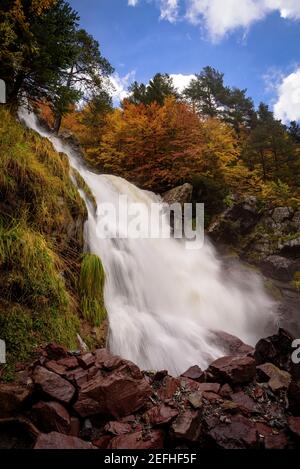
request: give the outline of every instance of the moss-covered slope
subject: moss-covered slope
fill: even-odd
[[[50,142],[22,126],[4,109],[0,109],[0,338],[6,340],[8,364],[5,372],[11,371],[16,363],[28,359],[35,347],[47,341],[56,341],[71,348],[76,346],[76,334],[80,328],[80,315],[79,308],[80,300],[77,296],[81,259],[83,248],[83,226],[86,215],[86,210],[77,190],[71,182],[67,157],[54,151]]]

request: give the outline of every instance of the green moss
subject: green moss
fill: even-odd
[[[300,272],[296,272],[293,279],[292,284],[294,287],[295,288],[300,291]]]
[[[74,175],[78,188],[82,190],[85,194],[88,199],[92,204],[95,210],[97,209],[97,203],[95,198],[92,192],[85,182],[81,175],[80,174],[77,170],[73,168],[72,170],[72,174]]]
[[[92,324],[98,327],[107,316],[107,314],[104,303],[104,298],[103,294],[104,292],[105,274],[101,260],[95,254],[86,254],[83,259],[81,269],[80,282],[81,304],[84,317]]]
[[[4,378],[11,379],[15,364],[30,359],[36,347],[50,341],[54,341],[72,349],[76,348],[76,334],[80,331],[81,323],[80,298],[77,291],[80,274],[80,265],[83,247],[82,234],[76,232],[77,220],[83,222],[86,216],[86,208],[78,191],[70,179],[70,168],[66,155],[56,152],[50,142],[19,124],[4,108],[0,108],[0,338],[6,340],[7,350],[7,361]]]

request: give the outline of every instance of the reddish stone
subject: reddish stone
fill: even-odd
[[[1,417],[11,416],[15,412],[19,410],[22,405],[31,394],[32,392],[32,385],[20,385],[16,383],[0,383],[0,413]]]
[[[255,413],[257,410],[256,403],[252,398],[242,391],[232,394],[232,401],[236,403],[239,407],[242,412],[248,414]]]
[[[214,377],[216,381],[223,383],[227,382],[231,384],[241,384],[251,382],[255,377],[256,372],[255,361],[253,358],[245,356],[229,356],[227,357],[223,357],[218,359],[211,364],[208,370]]]
[[[80,433],[80,422],[78,418],[73,416],[70,420],[70,430],[69,434],[72,436],[78,437]]]
[[[168,423],[175,417],[178,415],[178,411],[175,409],[170,407],[163,404],[161,405],[155,406],[153,407],[145,413],[143,417],[146,422],[151,424],[154,425],[160,425]]]
[[[45,350],[49,359],[52,360],[57,360],[68,357],[68,353],[66,349],[63,347],[59,345],[54,343],[51,343],[46,346]]]
[[[33,377],[36,384],[41,388],[44,393],[58,401],[69,404],[75,393],[75,389],[73,385],[58,375],[40,366],[35,368]]]
[[[202,397],[208,401],[213,404],[214,403],[220,403],[222,402],[222,398],[217,394],[213,392],[204,392]]]
[[[211,392],[217,394],[219,393],[221,387],[219,383],[199,383],[197,386],[197,390],[200,392]]]
[[[154,430],[149,433],[149,435],[145,435],[141,432],[137,432],[130,434],[115,437],[111,441],[109,445],[109,449],[143,449],[147,450],[152,449],[164,449],[164,433],[160,430]]]
[[[275,392],[288,389],[291,381],[291,376],[288,372],[281,370],[271,363],[265,363],[257,367],[257,375],[259,380],[263,382],[268,382],[268,386]]]
[[[168,371],[166,370],[161,370],[157,372],[156,372],[154,376],[153,377],[152,381],[154,382],[155,381],[160,381],[164,379],[168,374]]]
[[[105,362],[111,358],[112,356],[105,347],[104,349],[99,349],[95,351],[96,362],[99,367],[101,368]]]
[[[95,440],[93,440],[92,444],[98,448],[101,449],[108,449],[110,443],[113,437],[110,435],[105,435]]]
[[[296,437],[300,438],[300,417],[289,417],[288,420],[288,425],[290,430]]]
[[[223,331],[214,332],[216,338],[216,342],[220,345],[226,350],[226,354],[236,356],[240,356],[247,355],[250,353],[254,352],[254,347],[250,346],[251,345],[246,344],[237,337]]]
[[[82,385],[79,394],[78,399],[74,407],[81,417],[87,417],[94,414],[102,414],[116,418],[128,415],[138,410],[144,406],[152,392],[151,388],[144,378],[137,379],[131,373],[132,368],[129,363],[129,366],[126,365],[115,371],[105,376],[97,376],[90,381]]]
[[[45,363],[46,368],[51,371],[59,375],[64,375],[66,368],[65,367],[61,365],[57,362],[53,360],[50,360]]]
[[[256,448],[258,444],[258,437],[255,425],[248,419],[240,415],[234,415],[230,417],[230,423],[221,423],[217,418],[212,420],[210,424],[210,428],[207,433],[216,447],[223,449],[247,449]]]
[[[88,379],[88,374],[87,370],[84,370],[80,367],[77,368],[72,370],[67,371],[64,375],[64,377],[74,384],[75,386],[80,387],[86,383],[87,383]]]
[[[196,365],[191,367],[180,376],[183,377],[187,378],[200,382],[204,382],[205,377],[205,373],[201,370],[199,366]]]
[[[180,380],[176,378],[170,376],[166,376],[166,377],[163,381],[162,385],[157,392],[158,396],[163,401],[167,400],[171,400],[176,392],[180,389]]]
[[[91,367],[95,364],[96,358],[92,353],[88,353],[78,357],[78,362],[82,368],[87,369]]]
[[[201,430],[201,424],[200,415],[199,411],[193,410],[186,410],[181,414],[180,414],[172,424],[170,429],[170,433],[172,437],[176,439],[180,439],[193,442],[198,440]]]
[[[132,429],[131,427],[132,426],[127,423],[123,423],[116,421],[112,421],[105,425],[105,431],[114,435],[121,435],[125,434],[130,433]]]
[[[95,449],[96,447],[92,445],[92,443],[82,440],[76,437],[70,436],[55,432],[52,432],[47,434],[40,434],[37,439],[34,449],[91,449]]]
[[[78,367],[78,362],[76,357],[67,357],[69,358],[64,358],[59,360],[57,363],[57,364],[62,366],[66,368],[64,369],[70,370],[75,368]]]
[[[221,388],[219,392],[220,396],[226,398],[230,398],[233,391],[229,384],[224,384]]]
[[[39,402],[33,406],[33,411],[38,423],[38,426],[43,432],[47,433],[52,431],[56,431],[62,433],[69,434],[70,430],[70,416],[68,412],[60,403],[56,402]]]
[[[288,446],[289,441],[287,437],[284,432],[279,432],[281,433],[266,435],[266,436],[264,440],[264,445],[265,449],[271,450],[275,450],[284,449]]]

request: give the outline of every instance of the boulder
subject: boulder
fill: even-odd
[[[141,431],[129,434],[118,436],[112,439],[109,444],[108,449],[136,449],[140,450],[142,449],[146,450],[159,449],[164,449],[164,432],[160,430],[154,430],[145,435]]]
[[[27,385],[21,385],[17,383],[0,383],[0,416],[3,417],[12,416],[15,412],[19,411],[21,407],[26,400],[32,393],[32,388],[31,384]]]
[[[290,384],[291,380],[291,376],[288,372],[281,370],[272,363],[265,363],[257,367],[257,377],[260,382],[267,382],[272,391],[275,392],[283,390],[287,390]]]
[[[233,393],[231,397],[233,402],[238,405],[238,406],[242,413],[246,414],[247,415],[255,413],[258,411],[257,405],[254,399],[253,399],[249,396],[243,391],[238,391],[240,392]]]
[[[37,425],[43,432],[48,433],[54,431],[65,434],[69,434],[71,427],[71,423],[70,416],[67,410],[60,403],[56,402],[39,402],[32,407],[33,411]]]
[[[278,244],[278,248],[281,254],[285,255],[294,259],[295,259],[299,258],[300,254],[300,236],[297,236],[292,239],[286,239],[288,240],[280,241]]]
[[[88,353],[78,357],[78,362],[80,366],[84,369],[87,369],[93,366],[95,363],[96,358],[95,357],[92,353]]]
[[[239,356],[246,355],[254,351],[253,347],[245,343],[237,337],[223,331],[214,331],[214,340],[218,346],[223,347],[227,355],[235,355]]]
[[[215,379],[216,381],[221,383],[238,384],[248,383],[252,381],[255,377],[256,371],[255,365],[255,361],[253,358],[245,356],[226,356],[228,357],[223,357],[216,360],[209,366],[208,371]]]
[[[75,389],[73,385],[66,380],[60,376],[52,372],[41,366],[37,366],[34,371],[33,378],[36,385],[46,394],[50,397],[65,404],[69,404],[73,397],[75,393]]]
[[[200,367],[196,365],[191,367],[180,376],[183,377],[188,378],[199,382],[204,382],[205,378],[205,373],[199,368]]]
[[[157,394],[159,398],[163,401],[168,401],[173,398],[175,393],[179,391],[181,387],[181,383],[179,379],[170,376],[166,376],[162,382],[162,386],[158,389]]]
[[[57,362],[58,367],[59,366],[61,366],[65,368],[65,370],[71,370],[77,367],[78,367],[78,361],[76,357],[69,357],[61,359]],[[53,371],[55,370],[50,370]],[[48,366],[47,367],[48,369]]]
[[[96,376],[86,383],[81,386],[78,398],[74,408],[81,417],[87,417],[91,415],[103,414],[104,415],[119,418],[128,415],[144,406],[152,392],[152,389],[141,373],[137,366],[125,360],[118,359],[118,364],[104,362],[102,367],[106,367],[107,371],[104,376]]]
[[[270,255],[260,263],[260,267],[263,273],[267,276],[280,281],[287,282],[291,281],[296,270],[296,267],[294,261],[280,255]]]
[[[96,447],[92,445],[92,443],[83,440],[76,437],[72,436],[65,435],[57,432],[52,432],[47,434],[41,434],[39,435],[35,444],[34,449],[45,449],[49,450],[56,449],[54,450],[65,449],[96,449]]]
[[[276,434],[271,434],[266,436],[264,441],[264,445],[265,449],[269,450],[273,450],[286,449],[289,443],[289,440],[285,432],[280,432]]]
[[[187,409],[180,414],[173,422],[170,429],[170,434],[173,439],[185,440],[188,441],[193,442],[197,441],[200,435],[201,431],[201,422],[200,415],[199,411],[195,410],[191,410]]]
[[[184,184],[176,187],[163,194],[163,201],[168,204],[171,205],[175,203],[179,203],[182,205],[185,203],[190,203],[192,199],[193,187],[191,184],[187,183]]]
[[[277,334],[261,339],[256,345],[254,355],[255,360],[258,365],[269,363],[273,364],[279,368],[292,373],[292,377],[297,371],[291,359],[293,350],[292,345],[294,339],[293,335],[284,329],[280,328]]]
[[[221,449],[254,449],[258,447],[258,434],[255,426],[253,422],[240,414],[231,416],[231,417],[227,423],[220,422],[218,418],[213,419],[209,424],[209,428],[207,434],[214,446]]]

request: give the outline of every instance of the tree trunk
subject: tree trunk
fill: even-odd
[[[53,130],[54,133],[58,133],[60,129],[62,121],[62,117],[61,115],[57,115],[55,118],[55,120]]]

